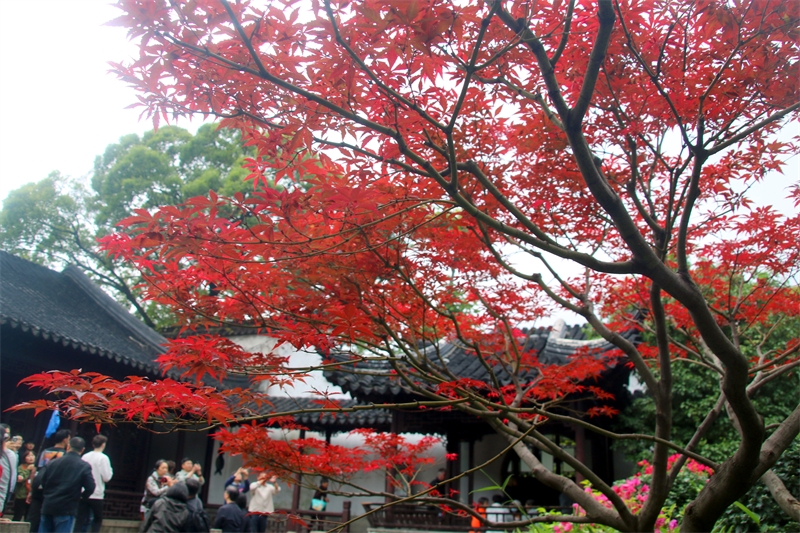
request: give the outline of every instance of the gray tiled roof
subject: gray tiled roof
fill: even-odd
[[[344,411],[323,413],[315,412],[298,412],[324,407],[313,397],[273,397],[269,399],[273,405],[263,407],[258,411],[262,414],[275,413],[292,413],[295,421],[313,430],[323,431],[328,430],[335,432],[351,430],[357,428],[370,428],[382,431],[388,431],[391,427],[392,415],[390,411],[361,403],[355,400],[333,400]],[[360,409],[347,411],[355,407],[360,407]]]
[[[394,375],[388,362],[382,360],[347,363],[348,370],[327,370],[324,374],[327,380],[361,401],[380,403],[388,401],[408,401],[419,398],[398,379]],[[562,320],[553,328],[536,328],[525,331],[527,337],[523,348],[538,353],[539,360],[544,364],[563,364],[571,356],[582,350],[588,350],[592,353],[601,354],[616,347],[603,339],[587,340],[581,326],[565,326]],[[474,353],[455,343],[444,343],[437,346],[427,345],[423,350],[431,364],[441,367],[441,362],[446,363],[447,370],[459,378],[468,378],[486,382],[490,380],[489,372]],[[501,386],[510,383],[510,376],[500,364],[492,368]],[[638,342],[638,333],[634,328],[622,334],[631,341]],[[351,359],[347,354],[333,353],[330,357],[336,361],[347,361]],[[520,377],[525,380],[525,372]]]
[[[166,339],[141,322],[97,286],[77,267],[69,266],[60,273],[0,250],[0,322],[50,341],[104,357],[140,370],[160,374],[155,359],[163,353]]]

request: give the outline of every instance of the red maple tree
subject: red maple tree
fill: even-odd
[[[141,46],[139,59],[113,68],[139,91],[139,103],[155,121],[197,114],[221,117],[223,127],[238,129],[259,155],[249,161],[255,192],[226,199],[212,194],[123,220],[124,231],[105,240],[107,250],[132,262],[148,280],[147,297],[172,306],[186,327],[246,323],[291,345],[350,354],[350,361],[324,360],[345,370],[357,360],[380,357],[394,368],[398,381],[421,396],[427,409],[458,409],[482,418],[506,439],[539,480],[581,504],[587,516],[531,517],[529,521],[591,521],[626,531],[652,530],[673,481],[689,456],[715,469],[713,477],[685,513],[681,531],[709,531],[724,510],[762,477],[787,511],[798,517],[798,505],[769,469],[800,431],[800,407],[778,426],[767,429],[750,398],[764,383],[784,377],[800,364],[798,332],[771,342],[776,321],[800,317],[796,278],[800,264],[800,217],[752,205],[747,191],[754,183],[774,177],[798,143],[776,140],[781,128],[798,114],[800,3],[777,0],[569,0],[458,2],[450,0],[277,0],[269,2],[122,0],[119,20]],[[306,439],[295,445],[318,450],[319,464],[294,465],[286,445],[266,445],[262,438],[268,424],[293,424],[286,416],[267,422],[252,407],[268,400],[250,388],[225,391],[175,382],[117,381],[76,373],[33,376],[28,382],[64,393],[56,405],[71,415],[97,421],[175,419],[225,424],[248,420],[227,449],[268,465],[343,478],[365,464]],[[652,441],[652,486],[646,503],[636,514],[593,471],[556,446],[536,429],[549,417],[599,431],[588,416],[558,409],[568,395],[604,399],[606,392],[585,384],[619,361],[631,365],[653,396],[658,420],[653,432],[622,436]],[[200,335],[174,342],[162,362],[199,380],[238,373],[280,384],[297,379],[279,356],[247,353],[223,338]],[[563,366],[546,365],[525,349],[515,324],[548,316],[560,308],[575,312],[616,349],[606,360],[582,353]],[[719,401],[689,443],[671,441],[673,365],[693,361],[719,373]],[[451,374],[445,362],[418,347],[455,340],[481,360],[492,378],[480,383]],[[711,423],[726,415],[741,433],[737,451],[719,465],[693,452]],[[530,448],[544,449],[569,464],[611,502],[604,507],[572,480],[545,469]],[[383,461],[369,467],[413,467],[420,450],[393,440],[369,443]],[[638,346],[622,333],[633,327],[648,331],[654,343]],[[337,403],[322,396],[318,411],[337,411]],[[790,194],[800,203],[797,183]]]

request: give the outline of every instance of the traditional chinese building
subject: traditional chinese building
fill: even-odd
[[[7,407],[41,397],[41,391],[17,385],[22,378],[40,371],[82,369],[122,379],[129,375],[162,376],[155,359],[164,352],[165,337],[146,326],[91,281],[79,268],[71,265],[59,273],[0,250],[0,419],[42,449],[49,413],[34,416],[32,411],[6,412]],[[157,458],[177,461],[186,456],[204,465],[206,480],[203,495],[208,504],[220,503],[224,481],[239,465],[238,460],[217,455],[219,445],[205,431],[156,434],[125,424],[100,428],[110,440],[106,451],[116,472],[106,491],[108,518],[136,518],[145,479]],[[458,461],[445,463],[442,456],[436,466],[446,466],[451,476],[485,462],[507,445],[484,421],[458,411],[387,410],[377,409],[322,416],[311,412],[295,415],[298,422],[328,441],[339,439],[354,428],[365,427],[380,431],[441,435],[447,452],[458,454]],[[314,387],[339,387],[352,398],[340,400],[343,408],[356,404],[409,402],[420,398],[395,378],[385,362],[362,362],[346,371],[320,372]],[[508,492],[520,500],[533,499],[540,505],[558,505],[557,496],[530,477],[512,451],[489,465],[483,473],[466,475],[457,488],[463,502],[471,502],[473,490],[515,476]],[[566,425],[550,424],[544,431],[609,481],[628,474],[606,439]],[[587,340],[580,327],[567,327],[561,322],[554,327],[528,330],[525,349],[536,351],[543,362],[556,364],[582,349],[602,353],[614,347],[602,340]],[[485,381],[489,374],[475,356],[455,343],[426,347],[445,360],[455,376]],[[313,398],[302,392],[270,390],[274,413],[314,408]],[[274,340],[236,327],[222,334],[250,351],[268,351],[274,348]],[[598,385],[615,394],[618,402],[624,401],[629,370],[621,364],[608,370]],[[277,507],[296,510],[307,509],[310,489],[282,491]],[[96,431],[94,424],[61,423],[89,441]],[[318,365],[321,358],[315,353],[294,354],[299,366]],[[390,513],[375,514],[371,520],[386,525],[409,518]],[[350,514],[350,503],[334,497],[330,511]],[[437,518],[420,507],[414,510],[417,521]],[[556,471],[563,469],[560,463],[540,454],[542,462]],[[384,478],[380,475],[368,482],[379,490]],[[352,531],[364,531],[366,523],[355,523]],[[508,376],[498,368],[499,380],[508,381]],[[353,503],[352,513],[362,512],[358,502]]]

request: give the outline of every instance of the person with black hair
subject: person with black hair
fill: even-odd
[[[71,432],[66,429],[60,429],[52,436],[54,444],[50,447],[43,450],[39,456],[38,467],[40,468],[46,465],[53,460],[62,457],[66,452],[67,447],[71,437]]]
[[[7,448],[10,438],[10,427],[5,424],[0,424],[0,515],[1,517],[7,499],[11,499],[15,490],[17,478],[17,454]]]
[[[510,509],[504,505],[505,498],[499,494],[495,494],[492,498],[492,504],[487,508],[486,515],[487,520],[491,522],[500,523],[511,521],[511,516]],[[499,530],[493,530],[491,531],[487,531],[487,533],[503,533]]]
[[[92,440],[93,451],[86,453],[82,459],[91,466],[92,472],[96,487],[88,499],[81,500],[76,527],[76,531],[80,533],[86,533],[90,531],[94,533],[99,533],[103,519],[103,508],[106,483],[111,480],[113,473],[109,458],[104,452],[108,438],[98,433]]]
[[[26,518],[29,505],[29,501],[32,479],[35,475],[36,471],[35,465],[36,457],[34,451],[23,450],[20,454],[20,464],[17,470],[17,485],[14,494],[14,510],[13,521],[22,521]]]
[[[224,487],[233,486],[237,488],[240,493],[246,493],[250,491],[249,471],[245,468],[240,468],[226,480]]]
[[[95,483],[90,465],[82,460],[80,455],[85,447],[85,440],[79,437],[73,437],[69,442],[67,452],[61,457],[49,462],[41,481],[44,498],[41,514],[40,533],[72,533],[81,497],[87,497],[95,490]]]
[[[196,533],[208,533],[210,530],[210,520],[208,515],[204,509],[202,501],[197,496],[200,489],[200,484],[198,480],[190,478],[185,481],[188,491],[188,499],[186,503],[190,516],[187,530]]]
[[[187,485],[182,482],[176,482],[166,490],[165,494],[154,502],[140,530],[144,533],[175,533],[189,531],[190,512],[187,504],[189,493]]]
[[[219,507],[213,528],[222,530],[223,533],[238,533],[242,531],[245,524],[246,513],[237,503],[240,492],[234,487],[228,486],[223,494],[225,505]]]
[[[312,496],[311,505],[311,510],[316,511],[326,511],[328,502],[328,487],[329,483],[327,479],[322,479],[318,487]],[[312,514],[310,517],[312,530],[319,530],[324,528],[324,518],[318,514]]]
[[[181,463],[181,470],[175,475],[175,479],[179,481],[184,481],[189,478],[194,478],[202,485],[205,481],[202,475],[202,466],[198,463],[194,463],[192,459],[188,458],[184,458]]]
[[[148,476],[145,485],[145,489],[140,508],[140,512],[144,515],[149,511],[155,501],[166,493],[167,491],[175,482],[172,478],[168,476],[169,469],[168,462],[160,458],[155,464],[155,471]]]
[[[41,484],[43,476],[47,469],[47,464],[45,466],[38,468],[31,482],[30,493],[30,499],[27,511],[27,520],[30,524],[30,532],[37,533],[39,529],[42,507],[44,498],[43,491]]]
[[[430,485],[433,490],[428,495],[432,497],[436,497],[437,495],[432,493],[435,491],[438,492],[438,497],[447,498],[448,496],[446,478],[446,471],[444,468],[440,468],[437,472],[437,476],[430,483]]]

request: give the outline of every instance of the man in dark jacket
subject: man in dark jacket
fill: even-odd
[[[188,527],[187,531],[194,533],[208,533],[210,530],[210,521],[208,516],[204,509],[202,501],[196,496],[200,488],[200,484],[198,480],[193,478],[187,478],[185,482],[188,490],[188,495],[187,506],[190,515]]]
[[[219,508],[216,517],[213,528],[220,529],[225,533],[234,533],[243,531],[246,513],[236,502],[239,496],[239,490],[232,486],[228,486],[225,490],[224,495],[225,505]]]
[[[40,525],[41,513],[44,497],[41,482],[47,469],[47,464],[38,470],[31,483],[30,503],[27,515],[27,519],[30,524],[30,531],[33,533],[38,533]]]
[[[46,471],[42,477],[41,484],[43,489],[44,501],[42,507],[42,513],[39,531],[43,533],[71,533],[74,525],[81,496],[88,497],[95,490],[95,483],[90,465],[81,459],[81,454],[85,447],[85,441],[79,437],[75,437],[69,440],[69,446],[65,455],[48,463]]]
[[[186,502],[190,496],[186,483],[178,482],[168,489],[164,495],[153,503],[150,511],[140,531],[147,533],[173,533],[189,531],[190,512]]]

